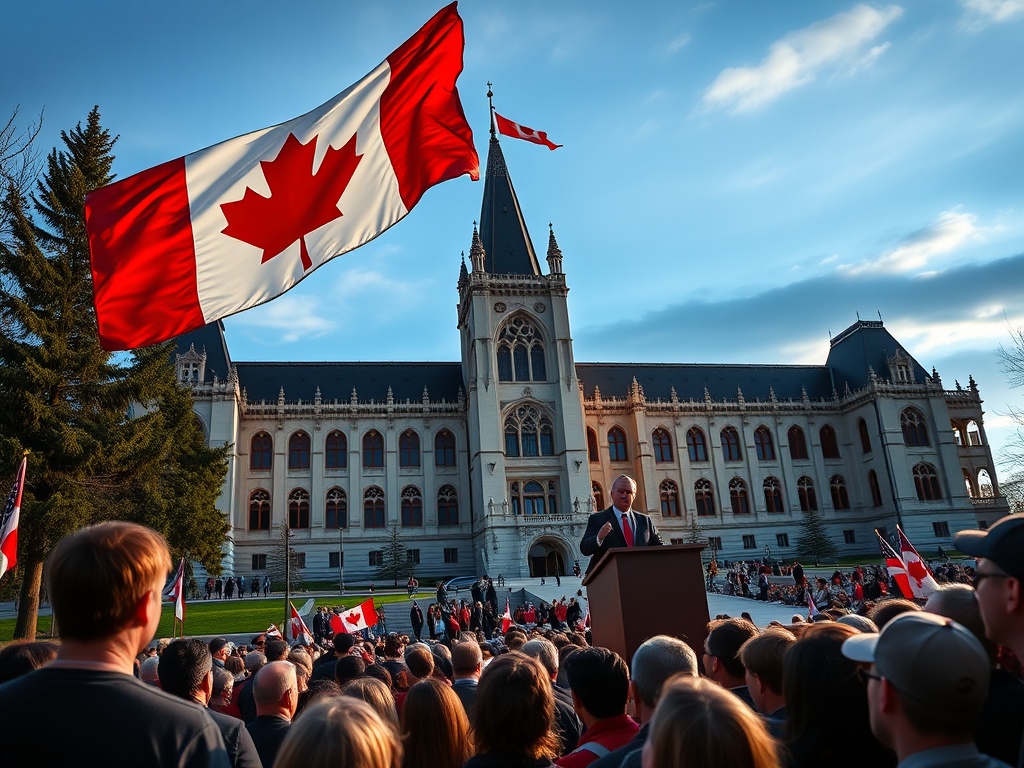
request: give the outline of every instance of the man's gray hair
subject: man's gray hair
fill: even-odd
[[[518,650],[523,653],[538,660],[553,679],[558,674],[559,666],[559,657],[557,648],[552,642],[544,638],[537,638],[527,642]]]
[[[613,480],[611,487],[612,491],[619,485],[624,484],[628,484],[635,493],[637,489],[637,482],[631,477],[625,474],[621,474]]]
[[[251,651],[246,654],[244,661],[245,669],[251,673],[254,673],[261,668],[267,663],[267,657],[263,652],[257,651]]]
[[[665,635],[658,635],[647,640],[638,647],[632,658],[631,676],[641,699],[646,706],[653,707],[657,704],[665,680],[676,674],[682,673],[695,677],[699,676],[698,660],[695,651],[687,644],[675,638]]]

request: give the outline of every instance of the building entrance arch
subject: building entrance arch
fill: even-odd
[[[537,540],[530,548],[528,554],[528,562],[530,577],[555,576],[563,576],[568,575],[565,564],[569,558],[565,544],[557,538],[546,537]]]

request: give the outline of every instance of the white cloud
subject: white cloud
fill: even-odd
[[[980,240],[983,232],[976,225],[976,215],[955,210],[942,212],[934,223],[908,236],[896,247],[882,254],[879,258],[855,264],[840,265],[839,270],[844,273],[853,276],[869,273],[884,273],[893,274],[916,273],[920,277],[934,276],[935,272],[925,269],[937,258],[952,252],[968,242]]]
[[[1001,23],[1009,21],[1024,13],[1024,0],[962,0],[962,4],[972,17],[972,28],[976,29],[981,28],[990,23]]]
[[[334,330],[335,325],[324,311],[315,297],[285,295],[261,306],[235,316],[234,322],[247,329],[271,332],[275,335],[270,340],[265,333],[259,336],[269,342],[293,342],[320,337]]]
[[[1005,341],[1008,326],[1018,327],[1024,319],[1020,316],[1008,317],[1001,311],[996,315],[984,310],[970,316],[946,321],[926,322],[917,317],[893,320],[886,318],[885,323],[894,337],[914,350],[915,355],[948,355],[957,352],[992,349]]]
[[[403,301],[423,295],[423,283],[399,281],[382,272],[363,268],[354,268],[347,271],[335,281],[332,293],[336,298],[355,301],[370,299],[376,304],[382,297],[387,297],[389,302]]]
[[[688,45],[691,39],[690,33],[682,33],[669,42],[666,51],[667,55],[673,55]]]
[[[788,91],[810,82],[826,67],[847,63],[855,70],[863,69],[885,51],[888,44],[877,45],[861,56],[864,47],[884,31],[886,27],[902,15],[902,8],[892,5],[881,10],[865,5],[859,5],[852,9],[789,34],[772,44],[766,57],[755,67],[737,67],[722,71],[705,93],[702,102],[707,109],[719,108],[738,113],[753,111],[767,105]]]

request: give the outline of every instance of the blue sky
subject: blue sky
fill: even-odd
[[[544,250],[551,221],[564,256],[577,361],[823,363],[830,337],[857,319],[878,317],[926,368],[936,367],[948,386],[973,374],[986,401],[986,424],[997,449],[1010,432],[1004,412],[1021,394],[1008,389],[992,352],[1024,318],[1024,0],[916,0],[892,4],[801,1],[611,3],[604,0],[519,1],[463,0],[467,52],[459,89],[484,163],[487,143],[486,82],[493,81],[496,109],[565,145],[556,151],[505,138],[503,149],[537,249]],[[26,121],[45,108],[44,150],[98,104],[107,128],[119,136],[115,169],[119,178],[242,133],[290,119],[314,108],[367,73],[441,7],[420,1],[270,3],[182,2],[163,4],[38,0],[4,9],[7,38],[0,52],[0,106],[6,115],[18,104]],[[459,354],[455,310],[459,254],[469,249],[472,223],[479,215],[482,187],[464,177],[432,189],[407,219],[367,246],[325,266],[283,298],[226,320],[230,350],[236,360],[456,360]]]

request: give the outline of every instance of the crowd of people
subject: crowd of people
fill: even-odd
[[[435,638],[393,633],[374,638],[339,632],[323,643],[292,644],[262,633],[240,648],[220,637],[207,641],[187,637],[149,647],[160,617],[161,594],[171,562],[163,537],[138,525],[115,521],[82,529],[59,543],[47,563],[46,576],[61,642],[12,644],[0,650],[0,730],[4,765],[162,765],[369,768],[619,768],[807,768],[857,766],[1023,768],[1024,686],[1013,656],[1024,651],[1024,518],[1008,517],[985,531],[959,535],[957,549],[978,558],[972,584],[946,582],[923,606],[903,598],[879,598],[865,616],[833,606],[810,621],[759,627],[747,619],[721,616],[710,623],[702,646],[664,635],[648,638],[625,660],[551,612],[556,621],[496,628],[453,625]],[[447,621],[462,604],[439,600],[441,617]],[[54,708],[71,715],[54,721]]]
[[[206,579],[203,600],[216,599],[232,599],[236,597],[240,599],[244,598],[246,594],[246,580],[244,576],[234,577],[230,576],[216,577],[211,576]],[[261,578],[258,574],[254,574],[249,581],[251,588],[250,597],[258,597],[261,589],[264,597],[269,596],[272,591],[271,586],[272,582],[268,573]]]

